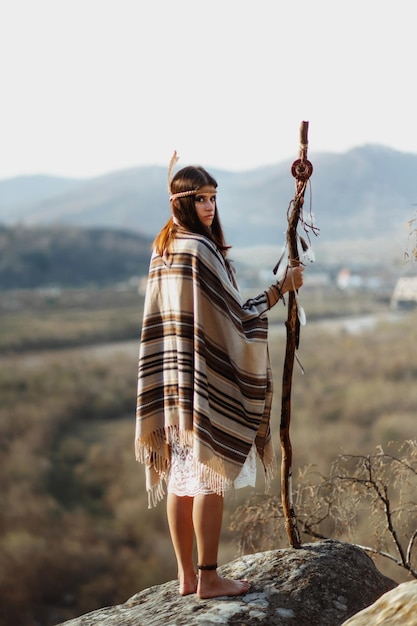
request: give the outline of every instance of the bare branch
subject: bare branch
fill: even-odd
[[[417,529],[415,530],[415,520],[417,516],[417,505],[409,496],[415,493],[417,470],[417,439],[396,445],[402,457],[384,453],[381,449],[374,455],[340,455],[331,465],[330,477],[326,477],[316,471],[314,465],[300,470],[295,491],[295,501],[297,505],[300,529],[303,534],[321,540],[335,538],[346,541],[352,539],[355,531],[359,531],[364,515],[371,513],[375,520],[373,524],[375,545],[364,546],[359,542],[351,542],[371,554],[387,559],[406,570],[412,577],[417,578],[417,572],[411,561],[417,549]],[[268,525],[268,517],[274,521],[285,518],[280,502],[265,499],[261,503],[261,508],[245,507],[240,511],[241,521],[234,526],[240,530],[245,543],[258,548],[258,543],[262,542],[262,549],[272,549],[279,538],[275,524]],[[387,538],[391,540],[396,552],[392,554],[386,546]]]

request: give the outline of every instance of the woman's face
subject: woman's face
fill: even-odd
[[[194,202],[197,215],[200,221],[204,226],[209,227],[211,226],[215,215],[216,207],[216,188],[210,185],[208,185],[200,188],[196,194]]]

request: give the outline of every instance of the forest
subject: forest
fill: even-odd
[[[42,226],[26,226],[22,224],[7,226],[0,224],[0,290],[45,288],[50,287],[68,288],[92,286],[106,286],[127,280],[133,276],[139,276],[147,273],[151,246],[151,238],[125,230],[114,230],[97,227],[93,228],[83,228],[58,225]]]
[[[0,459],[2,482],[2,505],[0,509],[0,626],[50,626],[100,607],[121,603],[140,590],[176,578],[175,562],[168,534],[164,504],[148,510],[143,468],[135,462],[133,442],[137,360],[143,299],[134,287],[74,289],[57,293],[26,291],[2,292],[0,299]],[[296,367],[293,378],[293,412],[291,428],[295,490],[304,490],[319,477],[326,476],[339,454],[372,455],[379,446],[400,449],[405,442],[415,440],[417,362],[415,356],[417,310],[390,313],[387,303],[374,301],[370,295],[306,289],[302,299],[308,321],[302,332],[299,354],[305,373]],[[256,490],[246,489],[227,499],[219,563],[227,563],[243,551],[286,547],[288,543],[279,514],[279,475],[274,481],[271,496],[265,496],[261,475]],[[385,529],[373,531],[369,498],[355,495],[355,523],[316,524],[314,528],[336,538],[392,551]],[[270,316],[270,349],[275,389],[272,424],[278,460],[280,456],[279,431],[281,373],[285,343],[285,307],[276,307]],[[379,569],[399,582],[411,575],[391,560],[375,556]],[[415,501],[401,528],[400,538],[404,545],[415,528]],[[339,491],[339,503],[353,496],[347,488]],[[302,542],[313,540],[307,525],[303,525]],[[359,321],[357,327],[346,326],[346,319]],[[296,515],[306,519],[301,505]],[[255,526],[251,533],[247,525],[251,518]],[[256,527],[269,530],[256,536]],[[394,505],[398,498],[394,491],[390,496]]]

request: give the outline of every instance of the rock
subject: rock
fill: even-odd
[[[303,545],[300,549],[281,549],[243,556],[218,569],[221,575],[233,578],[248,578],[251,583],[251,592],[243,596],[219,599],[201,600],[195,595],[179,596],[177,580],[141,591],[133,596],[124,604],[95,611],[75,619],[64,622],[65,626],[207,626],[215,624],[249,626],[264,624],[271,626],[339,626],[348,618],[374,603],[383,594],[396,587],[396,583],[380,573],[366,553],[353,545],[331,540]]]
[[[386,593],[373,604],[369,607],[361,611],[343,623],[343,626],[368,626],[371,624],[377,624],[389,626],[415,626],[417,623],[417,580],[406,582],[401,584],[393,590]]]

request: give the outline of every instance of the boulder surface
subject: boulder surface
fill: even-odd
[[[417,580],[403,583],[391,591],[386,593],[373,604],[369,607],[361,611],[345,622],[342,626],[368,626],[373,624],[377,624],[389,626],[416,626],[417,622]]]
[[[222,625],[258,626],[263,623],[272,626],[340,626],[349,618],[372,604],[385,593],[398,585],[378,571],[370,557],[361,549],[351,544],[330,540],[305,544],[299,549],[290,548],[245,555],[218,569],[220,574],[234,579],[247,578],[251,583],[250,592],[242,596],[201,600],[195,595],[179,596],[177,581],[173,581],[141,591],[121,605],[104,608],[65,622],[60,626],[199,626]]]

